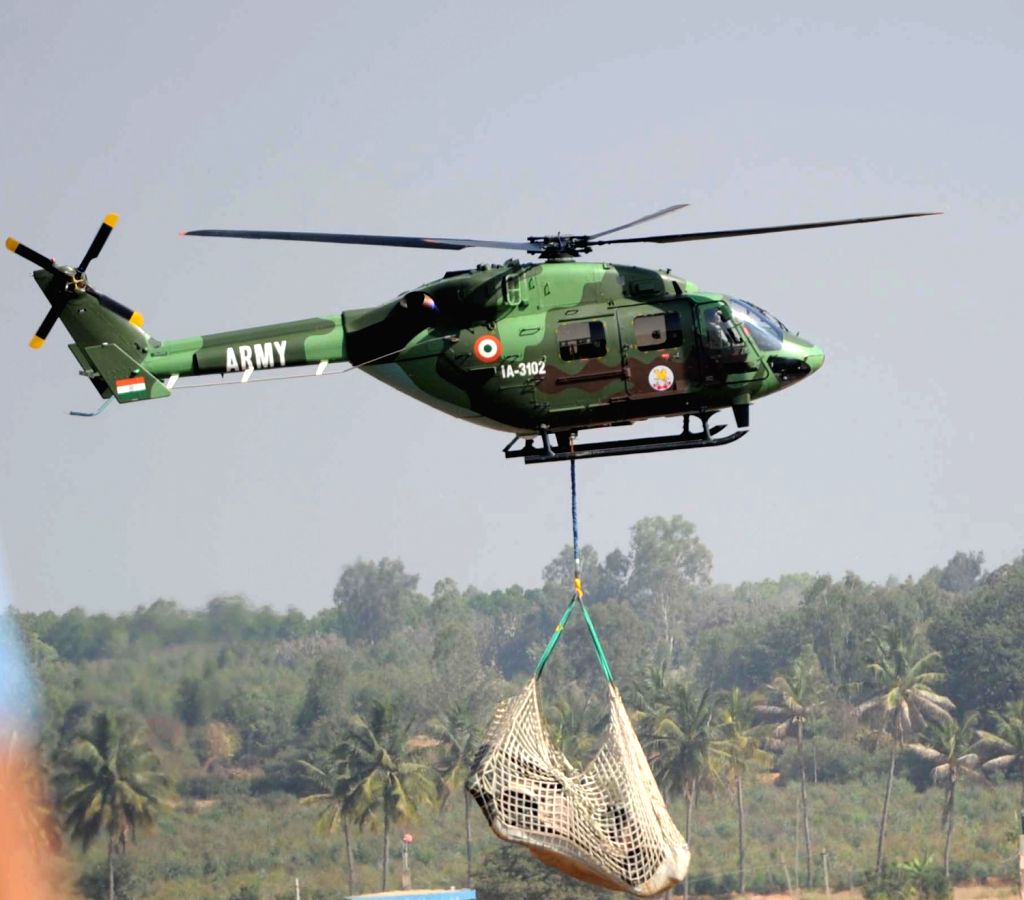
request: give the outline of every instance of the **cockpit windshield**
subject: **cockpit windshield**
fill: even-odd
[[[749,302],[736,298],[729,298],[729,303],[733,311],[735,319],[739,321],[759,348],[764,351],[774,351],[780,349],[785,335],[785,326],[777,319],[765,310]]]

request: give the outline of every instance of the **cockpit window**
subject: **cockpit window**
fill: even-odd
[[[717,306],[707,306],[704,311],[704,321],[705,333],[708,345],[711,350],[720,350],[743,345],[743,341],[734,323],[726,319]]]
[[[780,349],[785,335],[785,328],[780,321],[763,309],[749,302],[736,298],[730,298],[729,302],[736,320],[742,325],[761,351],[774,351]]]

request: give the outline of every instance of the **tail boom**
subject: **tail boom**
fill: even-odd
[[[154,343],[143,361],[144,366],[157,377],[242,373],[258,370],[347,361],[344,326],[339,315],[307,319],[291,322]]]

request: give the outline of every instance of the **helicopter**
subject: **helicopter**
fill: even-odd
[[[261,370],[308,366],[321,376],[330,364],[347,362],[400,391],[457,418],[513,435],[503,455],[533,463],[726,445],[748,433],[750,403],[802,381],[823,366],[824,350],[785,326],[776,316],[749,301],[703,290],[669,271],[581,260],[598,246],[696,241],[841,226],[939,214],[907,213],[732,230],[608,238],[613,234],[684,208],[683,202],[594,234],[557,234],[510,241],[284,231],[206,229],[181,232],[189,236],[300,241],[445,250],[481,248],[516,251],[533,258],[452,271],[380,305],[301,320],[160,342],[143,329],[143,315],[91,287],[85,274],[119,220],[116,214],[106,216],[78,267],[61,266],[11,237],[6,248],[38,266],[33,276],[51,306],[29,345],[38,350],[59,318],[72,337],[71,352],[104,401],[96,415],[111,401],[130,403],[170,396],[179,378],[237,373],[243,382]],[[666,435],[577,442],[580,431],[665,417],[681,417],[681,431]],[[710,419],[731,409],[734,427]]]

